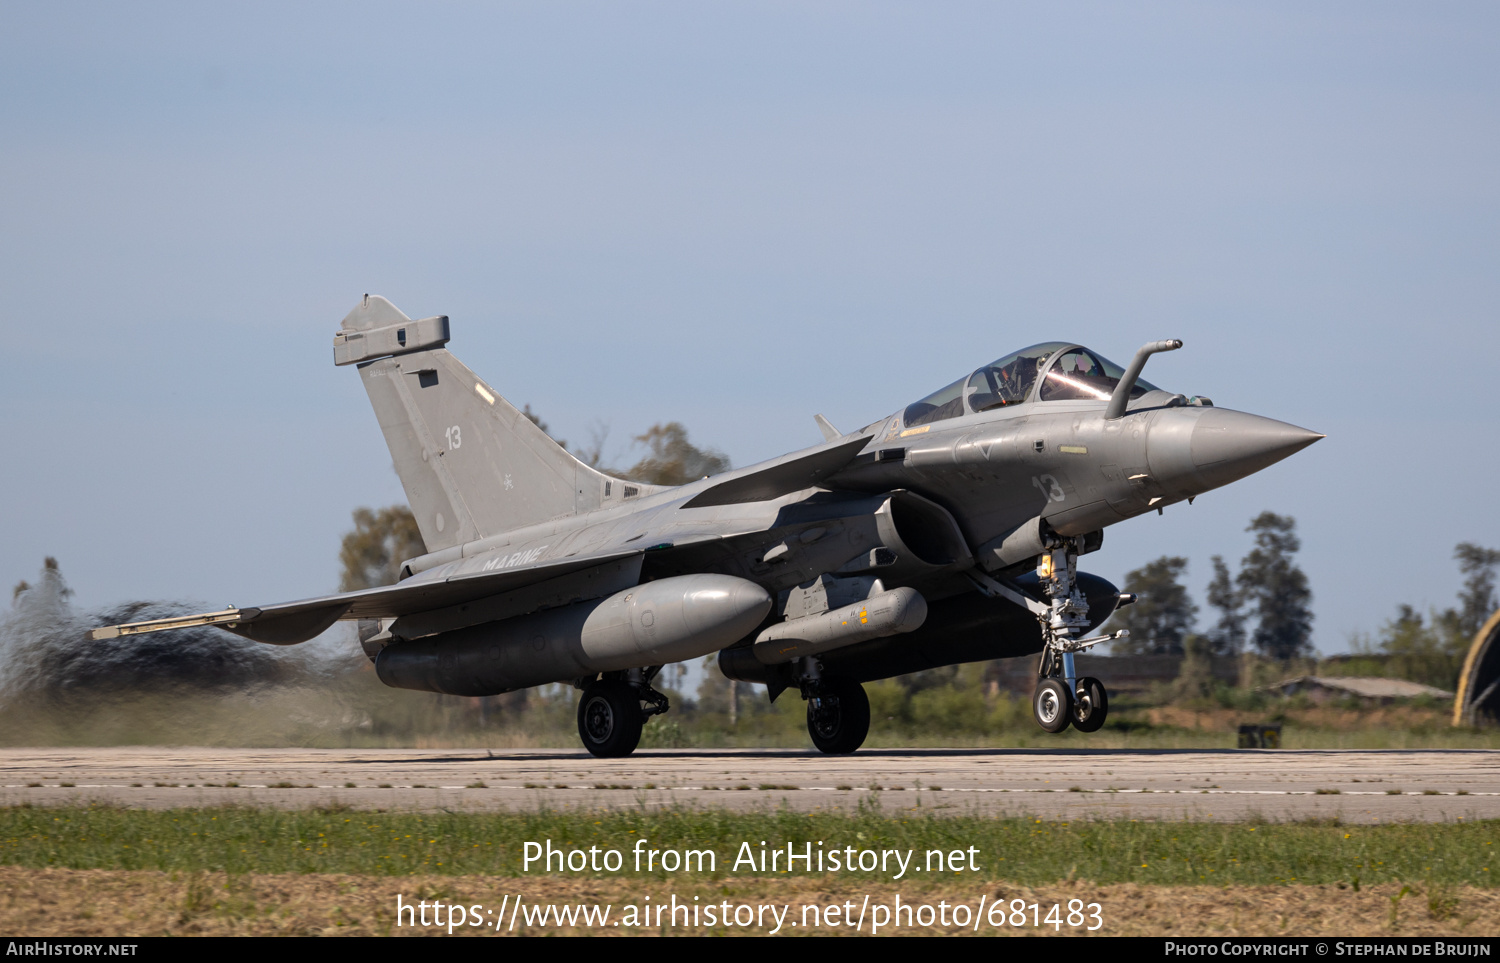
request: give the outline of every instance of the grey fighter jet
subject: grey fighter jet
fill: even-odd
[[[1074,653],[1123,634],[1091,635],[1128,598],[1106,580],[1078,571],[1078,557],[1099,549],[1106,526],[1182,501],[1260,470],[1324,437],[1311,431],[1158,388],[1139,377],[1150,355],[1182,347],[1178,340],[1146,343],[1124,369],[1091,350],[1069,342],[1043,343],[1003,356],[879,421],[846,435],[817,415],[824,444],[671,489],[616,479],[576,460],[446,349],[451,327],[446,315],[412,320],[383,298],[366,296],[344,320],[334,339],[335,364],[355,366],[366,388],[428,552],[405,561],[396,586],[98,629],[96,640],[206,623],[258,642],[295,645],[342,620],[358,621],[358,636],[383,684],[474,697],[563,681],[581,689],[577,718],[582,744],[596,756],[623,756],[636,749],[645,719],[670,707],[651,682],[664,665],[714,654],[728,678],[766,685],[771,700],[794,687],[805,699],[811,740],[824,753],[854,752],[868,733],[869,706],[861,683],[962,662],[1039,653],[1033,715],[1046,731],[1098,730],[1108,711],[1104,684],[1076,674]]]

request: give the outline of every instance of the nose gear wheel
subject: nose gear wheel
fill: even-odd
[[[1103,726],[1108,710],[1107,695],[1103,684],[1090,676],[1078,679],[1074,697],[1071,719],[1073,727],[1084,732],[1095,732]]]
[[[1032,704],[1034,715],[1041,728],[1050,733],[1062,732],[1069,726],[1072,709],[1072,700],[1065,685],[1058,679],[1043,679],[1039,683],[1033,697]]]

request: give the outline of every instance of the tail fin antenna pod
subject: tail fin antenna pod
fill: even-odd
[[[339,366],[358,363],[381,357],[440,347],[450,340],[448,316],[438,316],[412,321],[382,298],[375,298],[398,317],[391,319],[379,317],[378,312],[370,311],[367,302],[345,319],[345,326],[334,338],[335,364]],[[355,323],[362,321],[371,326],[362,328],[349,328],[350,320],[357,315],[362,315]]]
[[[447,316],[411,320],[384,298],[369,295],[347,316],[334,340],[336,365],[357,364],[428,552],[432,552],[534,523],[595,509],[642,491],[646,486],[626,487],[577,460],[444,348],[450,336]]]

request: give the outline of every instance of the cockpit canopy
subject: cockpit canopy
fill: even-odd
[[[1122,367],[1085,348],[1066,342],[1051,342],[1035,345],[1006,356],[908,406],[903,413],[903,425],[910,427],[1033,401],[1108,400],[1124,374]],[[1158,388],[1139,378],[1131,392],[1132,401]]]

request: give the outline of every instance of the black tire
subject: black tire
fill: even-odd
[[[1063,732],[1069,725],[1072,712],[1072,699],[1065,684],[1059,680],[1048,678],[1040,681],[1034,694],[1032,705],[1034,717],[1042,729],[1051,733]]]
[[[857,750],[867,736],[870,723],[870,708],[868,699],[860,683],[845,682],[827,686],[815,705],[815,700],[808,700],[807,715],[807,728],[814,744],[821,752],[829,754],[849,754]]]
[[[1071,718],[1073,727],[1083,732],[1095,732],[1103,726],[1108,712],[1108,702],[1106,690],[1099,680],[1089,677],[1078,678]]]
[[[577,718],[579,734],[585,748],[596,757],[610,758],[627,756],[635,750],[641,737],[644,720],[637,691],[625,683],[613,680],[596,681],[586,688],[579,702]]]

